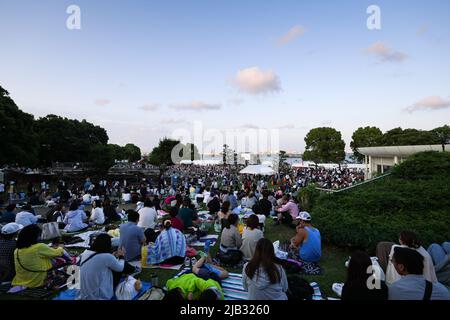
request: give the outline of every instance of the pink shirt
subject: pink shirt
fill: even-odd
[[[289,202],[282,206],[279,210],[281,212],[289,212],[293,219],[294,219],[298,216],[299,212],[299,210],[297,204],[292,200],[289,201]]]

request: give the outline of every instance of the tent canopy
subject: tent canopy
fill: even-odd
[[[276,172],[271,168],[267,166],[261,165],[250,165],[240,171],[239,173],[242,174],[261,175],[274,175]]]

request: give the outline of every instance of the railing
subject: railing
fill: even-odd
[[[391,174],[392,173],[387,173],[382,175],[362,182],[345,188],[337,190],[333,189],[329,189],[321,188],[317,187],[316,189],[320,191],[331,193],[337,193],[349,190],[353,188],[358,187],[385,177]]]

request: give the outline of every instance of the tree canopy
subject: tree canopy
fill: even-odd
[[[315,128],[309,131],[305,138],[306,147],[303,156],[303,160],[312,161],[316,163],[341,163],[345,158],[345,143],[342,139],[341,133],[333,128],[327,127],[318,127],[320,128]]]
[[[352,142],[349,144],[354,153],[355,158],[360,161],[364,160],[364,156],[357,151],[357,148],[362,147],[368,147],[379,146],[380,142],[383,137],[383,133],[379,128],[367,126],[368,127],[361,127],[356,130],[352,136]]]

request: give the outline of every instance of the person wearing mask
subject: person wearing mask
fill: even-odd
[[[144,232],[138,225],[139,219],[140,217],[138,213],[133,210],[128,210],[127,213],[128,218],[128,222],[120,226],[120,234],[119,247],[122,248],[123,247],[125,251],[125,259],[127,262],[140,260],[141,256],[141,246],[146,244]]]
[[[272,242],[268,239],[262,238],[258,242],[252,259],[244,265],[242,273],[242,280],[243,288],[249,293],[249,300],[287,300],[287,296],[288,284],[286,274],[282,266],[277,264]]]
[[[87,217],[84,211],[79,209],[79,204],[75,201],[70,204],[69,210],[65,216],[63,223],[66,224],[64,230],[68,232],[77,232],[85,229],[89,227],[90,226],[83,222],[87,220]]]
[[[105,222],[105,217],[102,205],[102,202],[99,200],[95,200],[93,203],[93,205],[90,218],[89,220],[93,223],[97,225],[103,225]]]
[[[246,222],[247,226],[244,230],[242,237],[242,244],[240,250],[243,254],[244,260],[249,261],[251,260],[254,254],[257,244],[260,239],[264,237],[263,232],[259,228],[259,220],[257,215],[253,214],[248,218]]]
[[[347,279],[342,289],[341,300],[388,300],[388,289],[384,281],[377,279],[369,279],[370,277],[374,278],[374,273],[369,272],[369,268],[373,267],[372,261],[370,257],[366,252],[360,251],[356,251],[351,256],[348,267]],[[372,284],[374,286],[369,288],[368,284]],[[376,270],[372,271],[376,274]]]
[[[138,226],[144,229],[144,230],[149,228],[154,230],[158,222],[158,219],[156,210],[154,209],[154,205],[152,201],[148,199],[147,198],[144,202],[144,207],[138,211],[139,215],[139,221]]]
[[[291,243],[290,247],[298,252],[298,256],[302,261],[306,262],[315,263],[319,262],[322,253],[321,250],[321,236],[320,231],[312,226],[311,221],[311,215],[307,212],[301,212],[297,220],[300,220],[300,222],[296,228],[296,235],[291,239]]]
[[[0,283],[7,282],[11,282],[15,276],[14,253],[16,246],[16,239],[19,232],[24,226],[11,222],[2,227],[1,231],[0,240]]]
[[[424,257],[416,250],[405,247],[395,247],[392,258],[392,262],[398,274],[402,277],[391,285],[389,287],[389,300],[450,300],[450,293],[448,289],[439,282],[431,282],[426,279],[423,274],[424,266]]]

